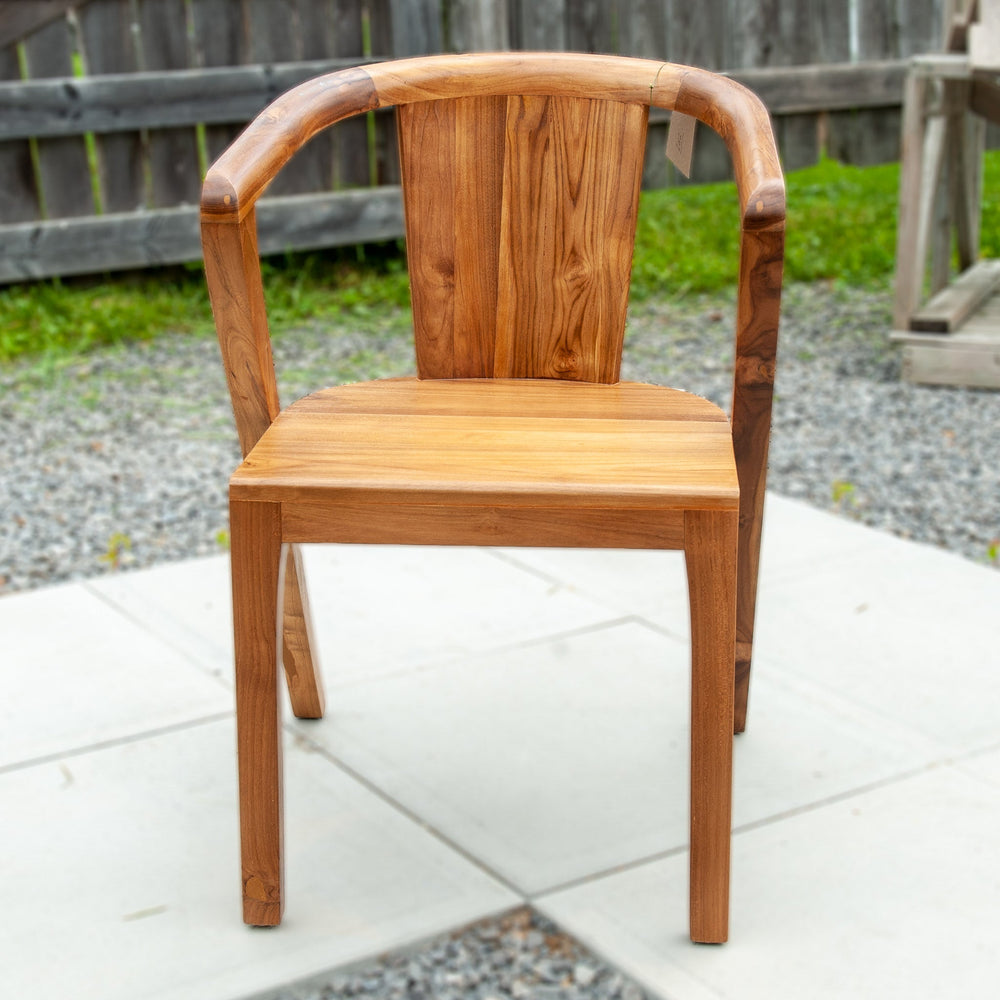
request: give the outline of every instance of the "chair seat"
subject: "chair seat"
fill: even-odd
[[[637,383],[600,384],[552,380],[422,380],[409,377],[328,388],[296,402],[277,417],[230,480],[231,498],[286,503],[330,500],[468,506],[670,509],[737,509],[739,495],[729,422],[723,411],[705,399],[678,390]]]

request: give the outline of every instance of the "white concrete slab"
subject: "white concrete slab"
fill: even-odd
[[[614,611],[551,581],[516,567],[487,550],[461,547],[313,545],[304,547],[308,584],[325,683],[330,686],[371,676],[382,675],[597,624],[615,616]],[[207,669],[229,682],[232,672],[231,614],[228,556],[199,559],[196,567],[181,563],[94,581],[89,585],[139,621],[204,663]]]
[[[1000,967],[996,943],[1000,854],[995,847],[1000,814],[1000,789],[946,766],[735,836],[731,940],[723,947],[691,945],[686,938],[687,853],[646,865],[538,900],[539,908],[662,996],[695,1000],[737,997],[746,1000],[798,997],[865,1000],[901,997],[917,1000],[993,995]]]
[[[840,695],[934,740],[956,753],[996,743],[996,706],[1000,704],[1000,672],[997,668],[1000,633],[1000,573],[937,549],[886,537],[879,546],[816,566],[798,579],[768,584],[759,599],[755,655],[783,671]]]
[[[959,763],[959,769],[989,782],[1000,787],[1000,747],[985,753],[966,758]]]
[[[688,819],[689,647],[647,627],[629,623],[566,638],[342,687],[328,706],[328,718],[301,731],[528,894],[687,844]],[[801,683],[777,682],[763,668],[755,682],[751,732],[737,740],[735,818],[738,825],[791,810],[902,772],[932,758],[936,747],[836,699],[824,698]]]
[[[218,721],[0,775],[0,793],[5,819],[0,826],[0,853],[6,918],[0,924],[4,995],[42,1000],[127,1000],[176,998],[214,1000],[242,996],[339,964],[354,961],[509,907],[517,899],[474,866],[318,755],[291,745],[286,754],[287,865],[288,895],[285,922],[278,929],[252,930],[241,923],[233,727]]]
[[[0,633],[3,637],[3,694],[0,698],[0,766],[43,757],[232,710],[232,695],[204,675],[185,657],[77,584],[67,584],[0,598]]]

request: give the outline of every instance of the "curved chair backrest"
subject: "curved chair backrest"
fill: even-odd
[[[611,382],[618,380],[648,110],[651,105],[696,117],[720,133],[731,151],[740,201],[742,236],[733,423],[738,447],[743,415],[769,413],[776,339],[784,224],[784,187],[767,112],[756,97],[736,82],[696,68],[629,58],[562,53],[502,53],[485,55],[435,56],[368,65],[319,77],[290,91],[262,113],[212,167],[206,179],[201,207],[208,268],[241,257],[240,276],[229,264],[213,295],[244,453],[279,412],[256,264],[253,204],[279,169],[312,135],[342,119],[384,106],[397,105],[418,370],[421,377],[536,377]],[[225,250],[220,241],[231,223],[239,226],[240,237]],[[766,444],[769,420],[752,433]],[[230,309],[225,285],[233,287]]]

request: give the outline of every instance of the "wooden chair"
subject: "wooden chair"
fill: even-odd
[[[727,940],[732,733],[744,729],[783,257],[784,188],[767,112],[754,96],[735,82],[701,70],[650,61],[588,55],[509,53],[430,57],[370,65],[321,77],[288,93],[260,115],[210,170],[203,189],[202,224],[207,277],[244,459],[230,481],[231,531],[244,919],[255,926],[279,923],[283,905],[279,664],[283,663],[295,715],[318,718],[323,708],[297,542],[684,548],[689,580],[692,641],[690,932],[695,942]],[[274,375],[255,235],[254,202],[286,161],[316,132],[342,119],[393,104],[397,109],[418,376],[324,389],[280,411]],[[722,134],[732,153],[739,198],[741,241],[732,420],[706,400],[674,389],[618,381],[635,222],[650,105],[693,115]]]

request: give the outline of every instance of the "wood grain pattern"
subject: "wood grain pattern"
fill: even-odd
[[[238,760],[244,921],[255,926],[279,924],[283,907],[283,848],[281,707],[278,695],[277,615],[281,557],[280,510],[276,504],[233,502],[230,507],[233,620],[235,650]]]
[[[295,501],[282,503],[282,537],[291,542],[333,542],[357,544],[581,547],[644,549],[680,549],[684,546],[683,511],[668,509],[579,508],[485,504],[449,506],[420,502],[382,502],[377,504],[328,498],[318,501]]]
[[[293,713],[298,719],[321,719],[325,709],[325,698],[315,654],[316,646],[301,554],[297,545],[289,545],[286,552],[282,608],[283,633],[282,662]]]
[[[280,410],[262,287],[256,239],[255,217],[252,213],[238,227],[203,224],[202,230],[207,281],[242,451],[246,455]]]
[[[784,225],[784,186],[767,110],[749,90],[707,71],[655,61],[569,53],[511,53],[425,57],[377,64],[325,76],[290,91],[257,118],[208,173],[202,200],[203,217],[239,221],[248,211],[280,167],[317,131],[363,110],[422,101],[488,95],[559,96],[614,101],[679,110],[705,122],[723,136],[732,155],[744,227],[760,229]]]
[[[511,97],[508,102],[506,155],[504,165],[494,372],[499,377],[571,379],[594,382],[614,382],[618,380],[645,143],[647,108],[615,102],[543,97]]]
[[[426,378],[489,377],[493,374],[497,289],[497,272],[505,99],[492,96],[404,105],[398,109],[400,148],[418,374]]]
[[[544,420],[533,414],[517,380],[489,381],[496,413],[425,413],[420,403],[425,382],[409,383],[411,406],[384,413],[372,391],[372,411],[338,411],[338,388],[312,395],[308,408],[290,407],[271,425],[231,479],[231,497],[275,501],[338,500],[448,505],[487,505],[640,509],[735,508],[738,500],[729,427],[720,411],[704,399],[661,387],[640,387],[640,391],[679,397],[670,404],[682,413],[680,418],[578,417],[572,403],[578,398],[582,408],[597,408],[605,387],[582,382],[575,393],[553,392]],[[461,381],[448,380],[434,386],[436,398],[452,386],[465,387]],[[388,396],[406,382],[371,383]],[[627,395],[628,385],[612,387]]]
[[[731,826],[732,751],[734,720],[733,650],[735,633],[735,594],[737,559],[737,514],[690,509],[685,515],[685,549],[692,629],[690,929],[691,940],[701,943],[722,943],[728,939],[729,878]]]
[[[780,230],[766,232],[744,232],[741,241],[740,270],[737,311],[737,332],[731,424],[740,489],[739,549],[737,603],[736,700],[735,719],[736,733],[745,731],[752,652],[760,546],[765,494],[784,255],[784,233]]]

